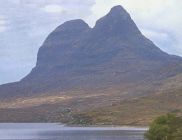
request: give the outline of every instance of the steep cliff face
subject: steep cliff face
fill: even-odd
[[[143,81],[151,82],[164,79],[182,73],[182,60],[180,57],[172,56],[162,51],[151,42],[150,40],[143,36],[130,16],[120,5],[112,8],[108,14],[97,21],[95,27],[91,28],[82,20],[74,20],[66,22],[55,29],[47,38],[40,48],[38,53],[36,66],[32,69],[31,73],[24,78],[20,82],[4,85],[0,87],[0,97],[7,97],[19,95],[22,96],[33,95],[41,93],[56,91],[80,89],[88,89],[101,88],[111,86],[134,83],[139,83]]]

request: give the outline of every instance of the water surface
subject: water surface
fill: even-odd
[[[19,123],[15,124],[9,123],[11,124],[3,123],[1,124],[0,125],[0,140],[144,140],[143,135],[146,130],[146,128],[126,127],[68,127],[58,124],[49,123],[45,124],[33,123],[23,123],[19,124]]]

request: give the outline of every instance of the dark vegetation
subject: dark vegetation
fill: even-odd
[[[153,121],[150,125],[149,131],[145,134],[146,138],[149,140],[182,140],[182,117],[177,116],[173,114],[168,114],[159,117]]]

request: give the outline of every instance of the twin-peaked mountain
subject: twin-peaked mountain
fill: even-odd
[[[19,82],[7,84],[0,86],[0,98],[24,96],[29,96],[47,93],[51,94],[67,90],[84,89],[90,90],[130,84],[145,83],[152,83],[156,81],[160,81],[177,75],[178,74],[182,73],[182,58],[170,55],[162,51],[151,41],[142,34],[128,13],[120,6],[114,6],[108,14],[97,21],[95,26],[91,28],[82,20],[73,20],[65,22],[54,30],[46,39],[40,48],[38,53],[36,65],[28,75]]]

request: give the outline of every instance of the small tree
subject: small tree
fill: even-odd
[[[149,140],[182,140],[182,118],[175,116],[177,115],[171,114],[166,114],[168,115],[161,116],[156,119],[152,122],[148,131],[145,135],[145,137]]]

